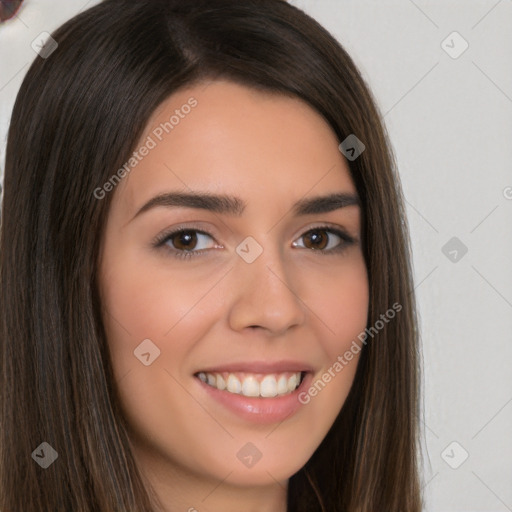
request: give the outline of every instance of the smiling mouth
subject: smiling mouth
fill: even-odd
[[[300,372],[284,372],[263,374],[259,373],[237,372],[199,372],[194,375],[204,383],[219,390],[248,397],[252,397],[269,398],[283,396],[293,393],[299,387],[307,372],[304,371]]]

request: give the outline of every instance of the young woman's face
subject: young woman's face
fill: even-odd
[[[361,248],[360,206],[327,199],[308,204],[312,200],[338,194],[358,197],[336,137],[322,117],[302,101],[279,95],[269,95],[229,82],[217,81],[179,91],[161,105],[148,123],[130,170],[115,189],[101,250],[99,279],[105,326],[120,399],[138,461],[159,485],[185,490],[189,481],[203,482],[205,496],[219,485],[260,486],[282,484],[305,464],[325,436],[343,405],[355,376],[359,352],[348,362],[343,356],[366,326],[368,306],[368,278]],[[211,200],[193,199],[194,194],[207,194]],[[295,390],[297,373],[302,382]]]

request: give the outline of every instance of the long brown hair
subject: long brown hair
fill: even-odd
[[[349,55],[326,30],[303,12],[282,0],[158,0],[147,1],[107,0],[69,20],[51,35],[59,45],[50,55],[38,56],[26,75],[15,103],[8,138],[1,224],[0,358],[0,510],[4,512],[153,511],[150,489],[137,468],[119,406],[102,320],[96,277],[99,242],[109,210],[112,193],[99,201],[94,194],[131,155],[152,112],[172,92],[205,79],[225,78],[252,88],[300,97],[326,119],[341,142],[354,133],[367,149],[348,165],[362,204],[362,241],[370,288],[368,327],[372,327],[395,302],[402,308],[362,349],[353,385],[341,412],[321,445],[302,469],[289,479],[288,512],[420,512],[419,458],[420,371],[416,309],[412,285],[409,238],[400,183],[386,131],[372,95]],[[58,459],[45,470],[34,462],[32,453],[45,441],[58,453]]]

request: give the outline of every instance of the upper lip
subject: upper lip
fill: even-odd
[[[201,369],[200,372],[211,373],[220,373],[225,372],[232,373],[236,372],[259,373],[268,373],[301,372],[312,372],[313,370],[310,364],[304,362],[289,360],[283,360],[274,362],[264,361],[257,361],[235,362],[213,366]]]

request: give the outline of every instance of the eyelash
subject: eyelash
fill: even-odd
[[[208,236],[214,240],[214,236],[206,231],[193,227],[179,227],[169,232],[165,232],[154,239],[152,243],[153,247],[162,249],[170,253],[177,258],[186,260],[196,256],[199,256],[210,249],[192,250],[179,250],[166,247],[166,243],[178,234],[186,232],[192,232]],[[342,241],[337,247],[329,250],[321,249],[316,250],[310,249],[308,250],[317,252],[322,255],[329,255],[338,254],[345,250],[346,247],[354,244],[356,240],[343,231],[339,229],[324,225],[312,228],[303,233],[299,238],[303,237],[309,233],[317,231],[324,231],[339,236]]]

